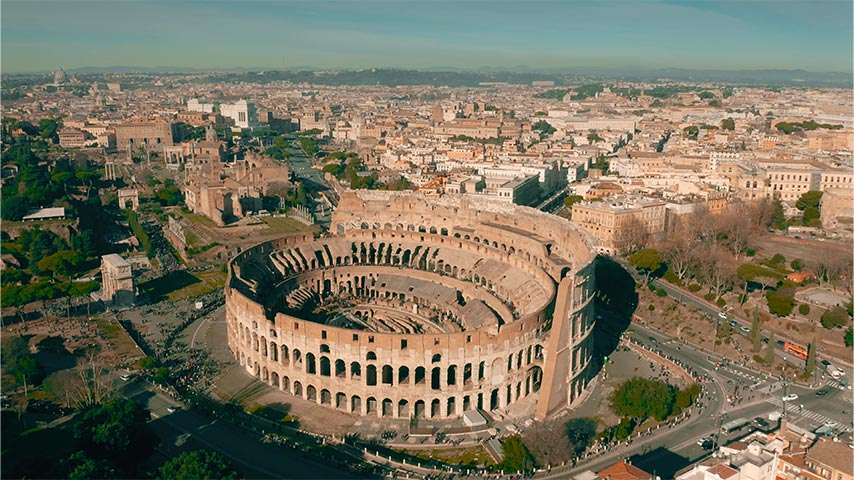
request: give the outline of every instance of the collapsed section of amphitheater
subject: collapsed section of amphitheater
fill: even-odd
[[[292,395],[352,414],[397,418],[455,418],[474,408],[510,415],[509,407],[520,401],[530,402],[538,419],[577,403],[592,379],[592,339],[593,253],[587,238],[564,219],[524,207],[491,204],[463,196],[428,197],[413,193],[359,191],[343,193],[327,236],[298,236],[262,243],[238,254],[230,263],[225,296],[229,348],[248,373]]]

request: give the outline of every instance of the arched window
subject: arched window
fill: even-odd
[[[367,353],[366,358],[369,361],[373,360],[377,360],[377,358],[376,354],[372,351],[371,351]]]
[[[368,386],[375,386],[377,383],[377,373],[376,366],[372,365],[368,365],[367,368],[366,378]]]
[[[426,371],[424,367],[417,367],[415,370],[414,380],[416,385],[424,384],[425,382]]]
[[[315,357],[313,353],[307,353],[306,356],[306,372],[309,374],[316,374],[316,368]]]
[[[447,384],[450,385],[454,385],[456,384],[456,380],[457,368],[455,365],[452,365],[448,367],[447,376]]]
[[[394,374],[393,369],[390,365],[386,365],[382,367],[382,384],[393,385],[393,380]]]
[[[360,379],[361,375],[361,367],[360,363],[353,361],[355,362],[351,362],[350,366],[351,378],[356,379]]]
[[[331,376],[331,369],[330,362],[329,358],[324,356],[320,358],[320,376]]]
[[[403,366],[399,368],[398,380],[398,384],[408,384],[409,382],[409,368],[405,366]]]
[[[441,369],[438,367],[434,367],[431,372],[431,388],[434,390],[438,390],[441,388],[440,381]]]

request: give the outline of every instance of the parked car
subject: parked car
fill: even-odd
[[[790,394],[788,394],[782,397],[782,399],[784,402],[788,402],[797,400],[800,397],[796,394],[792,393]]]
[[[815,395],[818,396],[824,396],[831,392],[831,387],[827,386],[824,386],[817,390],[816,389]]]

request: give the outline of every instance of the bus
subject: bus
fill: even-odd
[[[792,342],[786,341],[783,349],[785,352],[790,353],[794,356],[802,360],[806,361],[808,356],[807,348],[796,343]]]
[[[721,432],[726,434],[730,434],[747,426],[752,422],[746,418],[739,418],[730,421],[721,425]]]

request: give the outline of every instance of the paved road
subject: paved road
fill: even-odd
[[[710,394],[703,414],[669,431],[647,438],[638,439],[628,446],[570,469],[557,469],[536,476],[543,479],[557,479],[588,470],[596,471],[620,459],[638,455],[644,461],[654,464],[668,462],[675,464],[675,468],[701,459],[711,453],[697,444],[698,439],[718,432],[718,425],[739,418],[767,417],[769,413],[782,410],[781,392],[777,380],[740,365],[721,365],[720,359],[686,345],[680,341],[639,325],[631,325],[627,331],[636,341],[655,348],[705,374],[714,381],[705,385]],[[850,428],[853,408],[848,390],[833,389],[825,396],[817,396],[814,390],[788,385],[785,391],[799,395],[798,401],[789,403],[786,408],[788,420],[811,431],[830,419]],[[753,399],[742,404],[731,404],[726,397],[734,397],[738,391],[744,399],[753,394]],[[722,438],[722,444],[746,432],[733,432],[733,438]],[[608,312],[601,312],[607,318]]]
[[[123,387],[122,394],[138,402],[150,410],[152,416],[151,427],[161,441],[160,449],[168,451],[189,448],[206,448],[218,451],[230,459],[247,478],[286,478],[290,479],[353,478],[350,474],[306,458],[301,452],[283,447],[261,443],[258,436],[223,422],[214,420],[191,410],[183,409],[172,412],[168,411],[170,407],[180,407],[180,403],[160,392],[155,387],[138,379]]]

